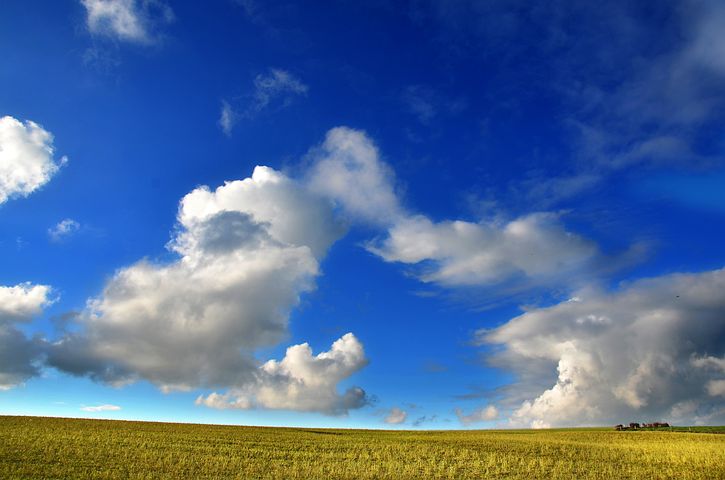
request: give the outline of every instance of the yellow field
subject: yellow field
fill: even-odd
[[[606,429],[573,429],[528,431],[475,431],[417,432],[242,427],[26,417],[0,417],[0,478],[337,478],[361,479],[480,478],[575,479],[725,479],[725,435],[709,433],[659,432],[617,432]]]

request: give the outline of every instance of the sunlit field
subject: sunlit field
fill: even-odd
[[[0,417],[0,478],[380,478],[438,478],[465,479],[496,478],[699,479],[725,479],[725,434],[725,428],[710,428],[706,431],[658,431],[616,432],[609,429],[577,429],[502,431],[391,431],[309,429],[223,426],[26,417]]]

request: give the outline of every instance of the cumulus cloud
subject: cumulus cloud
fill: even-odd
[[[88,406],[84,406],[80,407],[80,410],[88,412],[98,412],[113,411],[117,411],[122,410],[120,406],[109,404],[102,404],[104,405]]]
[[[67,158],[63,156],[57,163],[53,158],[54,151],[53,142],[53,135],[34,122],[30,121],[22,122],[10,116],[5,116],[0,119],[0,206],[12,197],[25,197],[40,188],[52,178]]]
[[[401,424],[405,422],[408,416],[407,412],[397,407],[390,408],[390,410],[384,420],[385,423],[390,424]]]
[[[181,257],[171,264],[158,264],[144,260],[118,271],[106,286],[101,296],[90,301],[80,320],[86,332],[66,336],[54,344],[49,359],[51,364],[72,373],[87,374],[109,383],[122,383],[144,378],[166,390],[240,384],[251,378],[256,367],[252,354],[256,348],[277,344],[286,332],[288,313],[298,302],[301,294],[312,289],[319,270],[318,261],[342,232],[327,201],[308,192],[280,173],[266,167],[257,167],[251,178],[227,183],[213,191],[201,186],[181,199],[178,217],[178,232],[168,247]]]
[[[520,380],[507,391],[513,399],[523,396],[525,400],[513,408],[511,425],[538,427],[615,423],[631,420],[675,420],[683,422],[709,421],[722,422],[724,411],[719,386],[725,375],[722,365],[725,361],[725,296],[725,269],[695,274],[676,274],[636,281],[612,293],[591,289],[580,292],[571,300],[546,308],[532,309],[497,328],[479,331],[480,342],[497,346],[498,350],[490,359],[494,365],[513,370]]]
[[[170,7],[161,0],[81,0],[81,4],[85,7],[87,15],[86,24],[91,33],[114,38],[119,40],[142,44],[150,44],[158,39],[153,30],[157,23],[170,23],[175,17]]]
[[[52,241],[60,241],[72,235],[77,232],[80,228],[80,224],[76,221],[72,219],[69,218],[62,220],[54,226],[48,229],[48,234]]]
[[[307,181],[311,189],[333,200],[353,219],[360,220],[376,225],[386,226],[401,218],[404,213],[394,189],[394,174],[391,168],[381,160],[378,148],[365,132],[344,127],[338,127],[330,130],[321,146],[310,153],[312,164],[307,176]]]
[[[334,343],[331,350],[313,357],[307,344],[290,347],[284,359],[259,365],[253,354],[257,349],[278,344],[286,335],[289,312],[298,304],[302,293],[313,290],[320,263],[331,244],[345,232],[341,223],[334,217],[331,203],[281,173],[267,167],[256,167],[251,178],[228,182],[214,190],[200,186],[180,200],[177,232],[168,246],[180,258],[164,265],[144,260],[116,272],[100,296],[89,301],[86,309],[79,317],[81,332],[67,334],[48,347],[48,363],[62,370],[117,385],[145,378],[165,391],[223,387],[231,388],[227,394],[212,394],[202,402],[210,406],[225,404],[246,408],[278,408],[339,414],[366,404],[364,390],[354,387],[339,396],[335,386],[366,364],[361,343],[350,333]]]
[[[288,348],[282,361],[269,360],[257,369],[253,379],[240,388],[235,388],[223,394],[214,392],[206,396],[198,396],[196,404],[219,409],[248,409],[252,408],[285,409],[320,412],[331,415],[345,414],[351,409],[360,408],[369,402],[363,389],[356,387],[348,388],[343,394],[337,391],[337,385],[365,366],[368,362],[365,356],[363,346],[352,333],[348,333],[333,343],[331,349],[314,356],[308,344],[295,345]]]
[[[20,384],[39,373],[37,362],[42,352],[41,343],[35,339],[28,339],[21,331],[16,328],[14,324],[27,322],[35,316],[41,313],[44,308],[53,302],[50,286],[42,285],[33,285],[29,283],[25,283],[14,286],[0,286],[0,390],[7,390]]]
[[[214,190],[200,186],[180,200],[178,226],[168,246],[179,258],[166,264],[144,259],[115,273],[98,297],[90,300],[78,319],[79,328],[49,345],[47,363],[62,370],[117,385],[145,378],[165,391],[223,387],[229,390],[200,398],[199,404],[224,408],[289,408],[339,413],[365,404],[365,393],[356,387],[338,395],[336,386],[366,363],[359,342],[350,334],[334,344],[332,350],[313,357],[308,345],[291,346],[283,360],[260,365],[253,355],[260,348],[276,345],[286,336],[289,312],[300,302],[300,296],[314,288],[320,262],[331,245],[346,231],[343,220],[366,223],[387,231],[387,238],[369,244],[368,248],[383,259],[421,267],[420,280],[451,286],[496,285],[523,279],[540,282],[572,278],[600,257],[595,243],[565,230],[555,213],[537,213],[504,223],[452,221],[438,222],[407,212],[395,191],[394,173],[382,160],[376,146],[364,132],[339,126],[329,131],[323,143],[308,154],[309,171],[298,182],[268,167],[256,167],[251,178],[228,182]],[[319,372],[329,378],[317,384],[307,376]]]
[[[34,285],[28,282],[12,286],[0,286],[0,324],[25,321],[40,313],[45,306],[53,302],[50,297],[51,289],[48,285]]]

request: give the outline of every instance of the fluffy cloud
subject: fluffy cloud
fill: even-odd
[[[344,127],[337,127],[329,131],[322,145],[311,153],[312,165],[307,177],[307,181],[311,189],[332,199],[352,218],[373,224],[386,226],[394,222],[404,214],[394,190],[394,175],[392,169],[381,160],[379,150],[373,142],[364,132]]]
[[[414,264],[426,262],[420,275],[421,280],[451,286],[491,285],[507,281],[516,281],[528,284],[532,281],[541,282],[556,277],[571,276],[593,265],[599,254],[596,244],[565,229],[555,213],[534,213],[505,223],[487,222],[447,221],[436,223],[421,215],[407,217],[390,228],[388,237],[378,245],[371,245],[369,249],[387,261]]]
[[[40,313],[45,306],[52,302],[50,298],[51,288],[45,285],[35,285],[28,283],[24,283],[13,286],[0,286],[0,324],[5,324],[15,322],[26,321],[32,317]]]
[[[91,33],[103,35],[125,41],[146,44],[153,43],[156,39],[152,31],[154,24],[158,22],[169,23],[174,19],[173,10],[161,0],[80,0],[87,12],[87,27]]]
[[[461,423],[466,426],[480,422],[491,421],[497,419],[499,415],[498,409],[493,405],[488,405],[488,406],[479,408],[467,415],[460,409],[456,409],[455,413]]]
[[[54,161],[53,135],[34,122],[30,121],[22,122],[10,116],[0,117],[0,205],[15,196],[27,196],[48,182],[58,170],[61,165],[67,161],[66,157],[62,157],[58,162]]]
[[[330,350],[314,356],[308,344],[295,345],[288,348],[282,361],[269,360],[258,368],[252,381],[248,382],[241,388],[237,388],[222,394],[214,392],[205,397],[200,395],[195,402],[199,405],[221,409],[235,408],[240,409],[258,408],[277,409],[292,409],[302,411],[313,411],[333,415],[347,414],[348,410],[363,407],[368,401],[365,393],[360,387],[351,387],[341,394],[337,390],[337,385],[365,366],[367,362],[362,345],[352,333],[348,333],[333,343]]]
[[[14,324],[28,321],[34,316],[39,314],[44,307],[52,303],[50,287],[43,285],[33,285],[27,283],[14,286],[0,286],[0,390],[5,390],[13,387],[38,374],[37,360],[42,351],[40,342],[28,338],[14,326]]]
[[[167,390],[240,384],[251,378],[256,367],[252,354],[255,348],[277,344],[285,334],[289,311],[297,304],[302,293],[313,288],[319,269],[318,260],[342,231],[326,202],[303,189],[282,174],[266,167],[257,167],[251,178],[227,183],[214,191],[202,186],[187,195],[181,201],[178,216],[179,230],[169,247],[180,255],[179,261],[162,265],[143,260],[116,273],[106,286],[101,296],[90,301],[80,321],[85,329],[84,334],[70,334],[56,343],[50,354],[50,364],[74,373],[87,374],[112,384],[144,378]]]
[[[515,283],[528,287],[537,284],[571,281],[579,274],[600,268],[603,259],[595,243],[566,230],[558,214],[543,212],[526,215],[509,221],[471,222],[461,220],[434,222],[424,215],[411,214],[402,207],[394,188],[395,180],[392,170],[382,161],[379,150],[364,132],[340,127],[330,130],[322,146],[311,153],[312,164],[306,180],[311,189],[332,199],[348,217],[387,229],[387,236],[368,245],[369,250],[389,262],[399,262],[420,267],[419,278],[425,282],[434,282],[447,286],[488,286]]]
[[[405,422],[407,418],[407,412],[397,407],[393,407],[389,412],[387,416],[385,417],[384,422],[388,424],[401,424]]]
[[[117,411],[122,410],[120,406],[109,404],[102,404],[104,405],[90,406],[84,406],[80,407],[80,410],[88,412],[94,412]]]
[[[508,390],[513,399],[520,395],[527,399],[514,408],[511,420],[513,425],[538,427],[612,423],[633,420],[669,420],[682,422],[723,421],[725,413],[718,386],[725,376],[725,296],[725,269],[695,274],[677,274],[636,281],[613,293],[591,290],[583,291],[571,300],[551,307],[530,310],[500,327],[479,332],[482,343],[497,345],[501,350],[492,357],[492,364],[514,370],[521,382]]]
[[[331,351],[312,357],[308,345],[291,346],[282,362],[270,361],[260,366],[252,354],[259,348],[278,344],[286,334],[289,312],[298,304],[301,294],[314,288],[314,280],[319,272],[319,261],[345,229],[334,217],[331,203],[269,167],[256,167],[251,178],[227,183],[213,191],[205,187],[196,188],[181,200],[178,215],[178,229],[168,248],[180,255],[178,260],[168,264],[158,264],[143,260],[116,273],[99,297],[91,300],[78,320],[83,328],[81,333],[69,333],[49,347],[49,364],[68,372],[118,385],[144,378],[166,391],[211,387],[233,387],[232,394],[239,397],[236,405],[338,413],[364,405],[365,393],[356,387],[339,396],[335,385],[365,365],[361,344],[350,334],[337,341]],[[215,406],[222,397],[213,393],[204,403]]]
[[[61,221],[54,226],[48,229],[48,234],[53,241],[60,241],[72,235],[80,229],[80,224],[76,221],[72,219],[68,218]]]
[[[247,243],[239,237],[241,231],[225,229],[231,225],[225,222],[214,226],[214,215],[226,212],[239,212],[249,217],[257,226],[247,233],[258,233],[270,236],[267,242],[276,247],[285,246],[300,246],[308,248],[313,257],[320,258],[325,254],[329,246],[344,233],[344,227],[334,216],[329,203],[279,172],[267,167],[256,167],[251,178],[239,181],[228,182],[213,192],[204,187],[198,188],[182,199],[178,217],[182,230],[172,247],[181,254],[194,256],[214,248],[222,240],[230,240],[228,247],[233,248],[236,242]],[[213,233],[218,236],[216,242],[209,236]]]
[[[436,223],[424,216],[407,213],[396,194],[394,176],[372,141],[363,132],[339,126],[329,131],[322,145],[308,154],[309,171],[299,183],[268,167],[257,167],[251,178],[229,182],[214,190],[200,186],[180,200],[178,227],[168,247],[180,257],[175,262],[160,264],[144,260],[118,271],[79,317],[80,331],[67,334],[48,347],[48,363],[62,370],[114,384],[146,379],[165,391],[223,387],[229,391],[200,398],[199,403],[222,408],[290,408],[340,414],[365,403],[365,393],[355,387],[340,396],[335,386],[365,364],[360,344],[350,334],[334,344],[332,350],[314,357],[306,344],[290,347],[284,360],[260,365],[253,355],[260,348],[278,344],[285,337],[289,313],[299,302],[300,296],[314,287],[320,264],[328,249],[346,230],[336,211],[349,220],[367,223],[387,230],[387,238],[370,244],[369,249],[385,260],[422,266],[420,279],[446,285],[494,285],[521,280],[543,282],[574,277],[600,258],[594,243],[566,231],[555,214],[537,213],[505,223],[450,221]],[[317,371],[328,379],[311,381]]]

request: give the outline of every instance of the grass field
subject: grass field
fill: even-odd
[[[340,478],[361,479],[384,478],[397,479],[444,478],[619,479],[725,479],[725,435],[714,433],[663,432],[617,432],[606,429],[572,429],[528,431],[473,431],[419,432],[269,428],[24,417],[0,417],[0,478]]]

